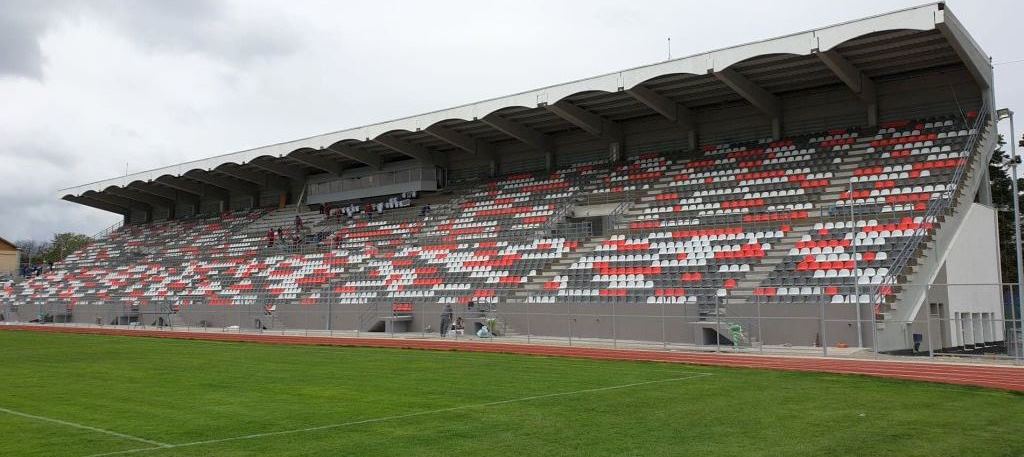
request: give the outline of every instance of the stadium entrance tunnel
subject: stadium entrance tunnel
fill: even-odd
[[[715,328],[703,327],[700,334],[701,338],[700,344],[706,346],[714,346],[718,345],[729,346],[733,346],[733,341],[728,337],[718,332]]]
[[[405,333],[410,331],[413,318],[411,315],[396,315],[380,317],[371,322],[365,331],[371,333]]]
[[[385,320],[377,320],[377,321],[370,325],[370,327],[365,331],[373,333],[381,333],[385,332],[386,324]]]
[[[573,227],[586,227],[591,236],[603,236],[608,232],[615,228],[615,214],[621,210],[623,203],[606,203],[602,204],[577,206],[570,208],[568,217],[566,217],[567,229]]]

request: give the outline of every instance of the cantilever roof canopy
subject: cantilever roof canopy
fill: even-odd
[[[583,131],[612,142],[620,138],[622,121],[659,115],[689,130],[703,107],[733,102],[748,102],[776,123],[780,116],[779,94],[826,86],[845,85],[868,105],[874,104],[874,79],[935,67],[963,64],[983,90],[992,86],[991,62],[943,3],[933,3],[790,35],[722,49],[446,109],[174,165],[60,190],[63,199],[126,215],[133,208],[172,207],[176,201],[197,201],[203,196],[252,195],[263,188],[280,188],[320,173],[341,174],[344,170],[359,167],[381,168],[390,162],[413,159],[428,165],[446,166],[449,155],[466,153],[491,158],[502,144],[522,143],[541,151],[552,147],[554,135]]]

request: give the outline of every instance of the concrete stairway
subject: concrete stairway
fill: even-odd
[[[980,186],[987,185],[984,178],[987,167],[997,136],[993,125],[989,122],[982,131],[971,160],[964,172],[960,186],[945,212],[939,215],[932,233],[923,238],[913,253],[912,258],[900,273],[898,284],[930,284],[943,263],[944,251],[948,248]],[[916,315],[925,298],[927,288],[921,287],[909,288],[897,287],[894,295],[888,299],[889,307],[883,314],[887,320],[891,318],[900,321],[909,321]]]
[[[728,296],[724,300],[723,304],[744,304],[753,300],[755,289],[783,262],[789,251],[793,248],[803,235],[810,232],[812,225],[793,227],[791,231],[787,232],[783,238],[774,242],[771,249],[760,262],[752,267],[750,272],[742,279],[737,282],[737,286],[730,291]]]
[[[526,301],[529,296],[535,294],[543,288],[544,284],[550,281],[555,277],[560,275],[574,263],[582,257],[594,252],[597,246],[610,238],[607,236],[599,236],[582,243],[578,249],[568,255],[557,260],[548,266],[549,267],[539,274],[530,278],[527,283],[513,291],[512,300],[522,303]]]
[[[760,263],[754,266],[744,279],[740,280],[725,300],[723,304],[744,304],[754,300],[754,291],[784,260],[788,253],[804,235],[811,234],[813,230],[813,222],[797,225],[780,240],[773,243],[772,249]],[[830,184],[824,192],[811,199],[814,208],[809,212],[811,221],[829,218],[829,208],[839,200],[842,193],[849,189],[849,180],[868,154],[866,151],[872,138],[860,137],[844,154],[842,162],[834,169]]]
[[[860,167],[862,163],[868,155],[867,149],[873,137],[863,137],[858,139],[856,143],[846,153],[842,163],[834,170],[829,186],[822,195],[820,207],[825,207],[833,205],[840,197],[842,193],[849,190],[850,179],[856,169]]]

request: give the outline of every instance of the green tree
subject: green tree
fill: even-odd
[[[998,225],[1000,245],[1000,259],[1003,283],[1015,283],[1017,277],[1014,227],[1012,182],[1010,175],[1012,164],[1008,155],[1004,149],[1005,141],[1001,134],[998,138],[998,145],[992,156],[989,166],[989,174],[993,204],[998,212]],[[1017,178],[1018,189],[1024,189],[1024,180]],[[1024,209],[1024,199],[1017,195],[1020,207]]]
[[[51,246],[48,241],[42,241],[27,239],[25,240],[20,240],[15,243],[21,253],[21,263],[25,265],[30,265],[42,262],[44,255],[50,250]]]
[[[50,249],[43,254],[42,259],[43,263],[56,262],[61,261],[70,254],[84,247],[92,242],[92,238],[86,235],[74,233],[59,233],[54,235],[53,239],[50,243]]]

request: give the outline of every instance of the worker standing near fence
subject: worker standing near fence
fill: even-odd
[[[440,334],[443,338],[446,336],[451,326],[453,314],[453,310],[450,304],[446,304],[441,313]]]

